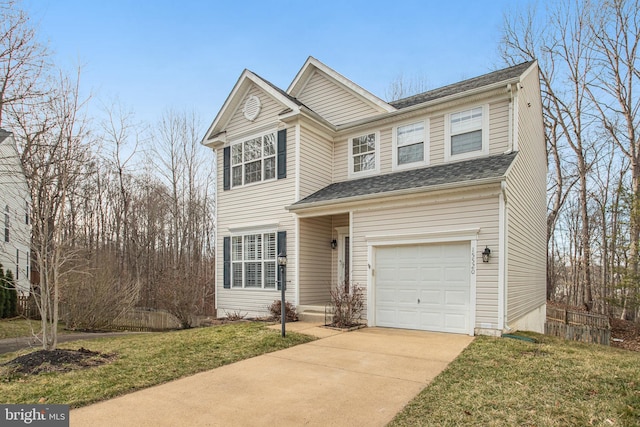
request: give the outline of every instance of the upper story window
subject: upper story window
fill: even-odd
[[[4,221],[4,241],[9,243],[10,239],[10,209],[8,205],[7,204],[5,208]]]
[[[269,233],[249,234],[232,236],[231,241],[231,287],[236,288],[276,289],[276,233],[270,231]]]
[[[486,105],[445,115],[445,160],[453,160],[469,158],[488,153],[488,106]]]
[[[349,176],[360,176],[378,172],[379,142],[379,132],[375,132],[367,134],[349,138]]]
[[[277,178],[276,177],[276,134],[273,132],[238,143],[231,146],[232,187],[234,187]]]
[[[393,128],[393,169],[400,169],[428,165],[428,150],[429,146],[428,131],[428,120],[401,125]]]

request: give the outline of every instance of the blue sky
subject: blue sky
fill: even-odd
[[[93,108],[117,98],[141,120],[154,123],[167,108],[194,110],[199,114],[205,127],[212,121],[244,68],[250,69],[285,90],[308,56],[313,56],[361,86],[382,98],[392,81],[399,75],[425,77],[432,88],[482,74],[502,65],[497,50],[504,12],[527,3],[518,0],[432,1],[255,1],[83,0],[23,0],[23,5],[34,21],[41,39],[49,43],[56,64],[67,69],[83,64],[82,87],[93,94]]]

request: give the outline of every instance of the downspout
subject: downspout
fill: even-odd
[[[508,83],[507,88],[510,95],[508,117],[508,146],[507,153],[513,152],[514,148],[513,128],[514,116],[514,102],[513,85]]]
[[[499,195],[499,233],[498,279],[498,328],[501,332],[510,329],[506,323],[507,316],[506,309],[506,287],[507,279],[506,275],[507,243],[507,229],[506,225],[507,215],[506,207],[507,201],[507,197],[506,193],[507,185],[506,181],[501,181],[501,191]]]

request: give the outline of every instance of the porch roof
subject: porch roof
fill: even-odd
[[[434,190],[444,186],[463,186],[477,184],[493,180],[499,180],[503,178],[516,156],[517,152],[503,154],[410,170],[339,182],[331,184],[291,205],[287,208],[293,211],[318,205],[324,205],[349,201],[357,199],[380,197],[403,192],[425,191]]]

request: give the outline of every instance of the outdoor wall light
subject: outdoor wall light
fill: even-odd
[[[337,241],[338,240],[334,239],[332,240],[331,241],[331,248],[335,250],[337,247]]]
[[[280,253],[277,258],[278,265],[282,267],[282,266],[286,266],[287,262],[287,258],[286,254],[282,253]]]
[[[490,250],[487,245],[482,253],[482,258],[484,263],[488,263],[490,258],[491,250]]]

